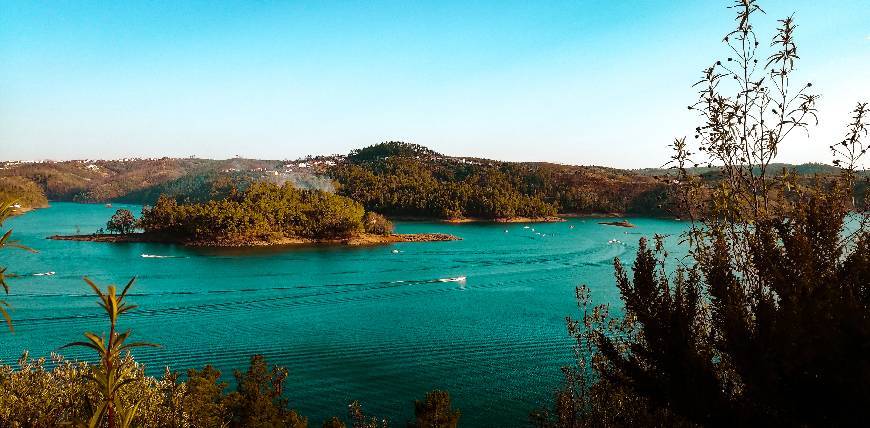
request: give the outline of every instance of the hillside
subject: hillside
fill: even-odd
[[[666,186],[657,178],[611,168],[557,165],[550,163],[514,163],[475,158],[449,157],[419,146],[396,142],[388,142],[353,151],[330,169],[329,174],[338,182],[338,192],[360,202],[368,209],[396,216],[430,217],[450,219],[467,217],[489,219],[520,217],[544,217],[562,213],[590,214],[611,213],[625,213],[643,215],[667,215],[660,205],[666,193]]]
[[[6,177],[0,176],[0,202],[4,202],[14,201],[24,210],[47,207],[48,202],[41,188],[34,182],[23,177],[14,176]]]
[[[154,203],[160,195],[166,195],[184,201],[200,202],[224,196],[230,187],[243,189],[252,182],[268,180],[279,183],[290,179],[305,185],[308,178],[311,186],[328,185],[317,181],[316,177],[309,177],[303,172],[300,177],[280,169],[281,162],[269,160],[235,159],[224,160],[159,158],[155,159],[103,160],[77,160],[73,161],[28,163],[10,162],[0,164],[0,177],[9,177],[34,183],[41,189],[49,200],[88,202],[102,202],[117,201],[150,204]]]
[[[162,194],[182,203],[195,203],[224,198],[234,191],[243,191],[255,182],[290,183],[299,188],[331,191],[353,199],[369,210],[397,217],[456,219],[506,219],[522,217],[542,219],[557,214],[620,214],[662,216],[679,215],[668,211],[667,181],[674,171],[660,168],[628,170],[595,166],[576,166],[537,162],[505,162],[479,158],[446,156],[422,146],[399,142],[386,142],[351,151],[348,155],[313,156],[293,161],[242,159],[215,160],[190,158],[129,159],[125,160],[85,160],[29,163],[11,162],[0,163],[0,195],[16,195],[32,207],[45,206],[45,200],[92,202],[118,201],[153,205]],[[805,176],[834,174],[838,169],[824,164],[777,165],[773,169],[789,168]],[[691,171],[712,181],[718,176],[717,168],[697,168]],[[866,182],[856,188],[860,200],[866,192]]]

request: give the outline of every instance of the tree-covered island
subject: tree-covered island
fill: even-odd
[[[54,236],[50,239],[110,242],[168,242],[194,246],[253,246],[321,243],[336,243],[359,245],[399,242],[446,241],[459,239],[448,234],[395,234],[391,222],[374,212],[366,212],[362,205],[348,198],[324,191],[299,189],[290,184],[281,185],[258,181],[243,191],[232,191],[227,197],[200,203],[179,203],[171,197],[160,197],[154,206],[143,208],[141,217],[137,220],[131,218],[127,210],[119,210],[107,223],[108,232],[89,235]],[[141,228],[139,234],[132,231]]]

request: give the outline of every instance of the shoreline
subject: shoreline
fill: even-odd
[[[11,212],[11,216],[17,216],[25,214],[36,210],[48,208],[51,206],[47,204],[46,205],[34,206],[24,206],[17,208],[13,208]]]
[[[124,234],[54,235],[45,238],[52,240],[113,243],[133,243],[138,242],[176,244],[191,247],[203,247],[222,248],[245,247],[290,246],[301,245],[318,245],[322,244],[356,246],[379,245],[407,242],[436,242],[457,241],[462,239],[453,235],[441,233],[396,234],[382,235],[369,234],[365,233],[346,238],[320,239],[297,237],[287,237],[269,240],[246,240],[242,241],[224,240],[191,240],[187,241],[143,233]]]
[[[564,218],[553,216],[547,216],[545,217],[521,217],[499,218],[490,219],[474,218],[447,219],[441,221],[452,224],[471,223],[547,223],[566,222]]]

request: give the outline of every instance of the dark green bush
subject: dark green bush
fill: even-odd
[[[612,317],[608,306],[592,306],[588,287],[576,292],[584,314],[580,320],[568,319],[568,329],[576,341],[577,365],[565,369],[566,381],[551,409],[536,412],[532,419],[537,425],[559,427],[614,426],[856,426],[870,404],[870,234],[868,208],[853,199],[869,126],[867,103],[858,103],[843,140],[831,146],[840,175],[807,183],[791,171],[775,172],[773,159],[790,132],[804,132],[815,117],[815,94],[810,93],[811,84],[791,86],[796,55],[793,18],[782,19],[772,43],[773,51],[769,57],[760,57],[752,20],[761,10],[754,0],[736,1],[738,27],[724,38],[737,56],[710,66],[699,83],[699,100],[689,107],[702,117],[692,146],[685,138],[675,139],[673,163],[679,178],[673,191],[692,225],[682,238],[690,256],[676,261],[677,269],[667,270],[668,256],[659,236],[654,246],[642,239],[631,270],[615,259],[616,282],[624,305],[624,317]],[[707,158],[703,162],[720,166],[714,182],[689,173],[699,153]]]

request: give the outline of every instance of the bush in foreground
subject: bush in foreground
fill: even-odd
[[[559,427],[620,426],[856,426],[870,404],[870,225],[867,208],[854,200],[859,164],[867,149],[862,140],[869,128],[867,103],[858,103],[843,140],[830,147],[842,173],[834,179],[803,183],[790,171],[777,173],[770,167],[787,134],[804,131],[815,118],[815,94],[810,93],[811,84],[792,86],[796,55],[793,18],[783,18],[771,45],[775,48],[769,57],[760,57],[752,19],[763,12],[754,0],[736,1],[738,27],[724,38],[734,56],[707,68],[699,84],[699,100],[689,108],[698,112],[702,123],[696,129],[696,149],[683,138],[675,141],[674,167],[680,172],[675,192],[686,213],[704,213],[682,237],[690,252],[675,271],[666,270],[667,257],[661,236],[652,244],[642,239],[631,270],[615,259],[616,282],[624,305],[624,317],[612,317],[608,306],[592,306],[588,287],[579,287],[577,295],[583,317],[568,320],[569,331],[576,340],[577,365],[565,369],[566,382],[551,408],[534,413],[532,420],[536,425]],[[694,156],[703,156],[708,164],[721,165],[721,177],[711,184],[687,173]]]

